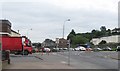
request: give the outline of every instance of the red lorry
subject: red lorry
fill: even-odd
[[[27,54],[32,54],[32,49],[31,42],[28,38],[24,36],[20,37],[13,37],[5,36],[3,37],[2,35],[2,51],[6,51],[6,50],[10,51],[10,53],[18,54],[29,55]]]

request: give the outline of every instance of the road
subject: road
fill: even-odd
[[[118,53],[114,52],[80,52],[76,51],[75,53],[74,51],[70,53],[71,65],[74,65],[76,67],[74,68],[81,69],[117,69],[118,67],[118,60],[117,59]],[[61,55],[68,56],[68,52],[64,52],[66,53],[60,53]],[[112,58],[114,55],[114,59]]]
[[[55,53],[55,52],[47,54],[48,53],[41,54],[43,53],[35,53],[31,55],[27,56],[17,55],[11,55],[11,64],[9,65],[4,66],[4,69],[118,69],[118,59],[116,57],[118,56],[118,53],[116,52],[93,52],[77,51],[71,51],[70,54],[70,65],[68,65],[68,52],[59,52]],[[114,57],[116,58],[112,58],[113,57]]]

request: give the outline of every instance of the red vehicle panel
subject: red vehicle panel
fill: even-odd
[[[2,37],[2,50],[11,50],[9,51],[18,50],[22,50],[22,38],[20,37]]]
[[[4,51],[8,50],[12,53],[17,54],[22,54],[25,53],[23,54],[27,55],[32,53],[32,49],[30,40],[25,37],[13,37],[5,36],[7,37],[2,37],[2,50],[6,50]],[[24,50],[25,51],[23,51],[23,50]]]

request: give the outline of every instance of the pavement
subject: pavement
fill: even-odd
[[[42,55],[44,56],[44,61],[41,57],[41,53],[39,56],[39,54],[35,54],[33,55],[25,56],[17,55],[19,56],[13,55],[11,55],[11,64],[10,65],[6,65],[3,69],[73,69],[73,67],[69,66],[65,63],[60,62],[62,63],[56,61],[55,62],[51,60],[53,59],[48,59],[52,57],[52,54],[48,55],[46,54]],[[57,56],[56,59],[58,59]]]

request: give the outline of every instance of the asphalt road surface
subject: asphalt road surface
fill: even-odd
[[[109,51],[107,52],[93,52],[77,51],[70,51],[70,65],[68,65],[69,60],[68,56],[68,52],[56,52],[58,53],[53,52],[48,54],[49,53],[35,53],[31,55],[26,56],[18,55],[11,55],[11,64],[9,65],[4,66],[3,69],[118,69],[118,60],[119,62],[117,55],[118,57],[118,53],[116,52],[112,52],[114,51],[110,52]]]

